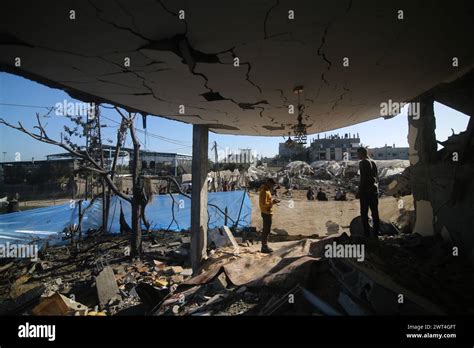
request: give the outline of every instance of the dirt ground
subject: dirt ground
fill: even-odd
[[[343,231],[348,232],[350,223],[352,219],[360,215],[359,211],[360,209],[359,200],[355,199],[354,195],[348,193],[348,201],[334,201],[334,187],[329,186],[323,188],[328,195],[329,201],[308,201],[306,198],[306,190],[292,190],[292,198],[284,196],[284,189],[278,189],[278,198],[282,201],[274,209],[274,215],[272,229],[274,233],[285,235],[300,235],[309,236],[317,234],[321,237],[334,234]],[[387,222],[394,222],[400,214],[398,198],[390,197],[382,197],[379,201],[379,212],[381,219]],[[249,193],[252,205],[252,218],[251,225],[261,231],[262,223],[258,201],[258,193],[253,191]],[[64,204],[70,202],[69,198],[60,200],[40,200],[36,201],[20,202],[20,209],[23,210],[46,206]],[[413,197],[410,195],[402,198],[404,208],[408,210],[414,210],[413,201]],[[339,225],[339,229],[335,224]]]
[[[278,190],[278,197],[281,201],[278,206],[274,207],[274,214],[273,218],[272,231],[278,234],[299,235],[304,235],[309,236],[315,234],[321,236],[325,236],[337,233],[343,231],[348,232],[350,223],[354,218],[360,215],[360,208],[359,201],[350,195],[347,201],[334,201],[334,196],[331,192],[328,196],[329,201],[307,201],[305,190],[293,190],[293,198],[288,198],[283,195],[283,190]],[[388,222],[394,222],[400,214],[399,204],[398,200],[393,197],[381,197],[379,201],[379,213],[382,220]],[[258,193],[254,192],[250,192],[250,196],[252,204],[252,226],[254,226],[259,230],[263,227],[258,202]],[[403,207],[408,210],[414,210],[412,195],[403,197]],[[339,225],[339,230],[334,224]]]

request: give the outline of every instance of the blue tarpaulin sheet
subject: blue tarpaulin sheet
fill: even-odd
[[[69,226],[78,223],[79,209],[78,200],[67,204],[29,210],[21,212],[0,215],[0,245],[7,242],[25,244],[31,242],[37,242],[40,246],[47,241],[53,245],[61,242],[61,232]],[[190,229],[191,199],[179,194],[171,195],[154,195],[152,202],[146,206],[146,215],[151,229],[167,229],[173,231],[177,231]],[[246,227],[251,225],[251,204],[248,194],[244,191],[230,191],[226,192],[212,192],[208,194],[208,207],[209,219],[208,223],[210,228],[223,226],[225,221],[224,215],[211,205],[217,205],[223,212],[227,208],[228,219],[227,224],[232,227],[238,219],[238,227]],[[131,225],[131,207],[128,202],[114,195],[111,200],[108,224],[109,233],[120,233],[119,219],[121,206],[128,224]],[[90,202],[82,201],[82,210],[85,211],[82,226],[82,231],[99,228],[102,224],[102,218],[101,201],[97,200],[87,209]]]

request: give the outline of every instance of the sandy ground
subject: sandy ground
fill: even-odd
[[[284,196],[282,190],[278,190],[278,199],[282,200],[274,209],[274,215],[272,227],[272,231],[279,234],[290,235],[305,235],[309,236],[315,234],[322,236],[330,235],[337,232],[334,228],[333,222],[339,225],[339,232],[344,231],[349,231],[349,226],[352,219],[360,215],[359,211],[360,209],[359,201],[349,194],[349,201],[334,201],[332,190],[328,189],[330,201],[321,202],[317,201],[307,201],[305,190],[293,190],[293,196],[291,199]],[[388,222],[392,222],[396,220],[400,213],[398,206],[398,200],[392,197],[382,197],[379,201],[379,212],[381,219]],[[252,225],[261,231],[262,223],[258,201],[258,193],[253,191],[249,193],[252,204]],[[20,202],[20,209],[24,209],[45,206],[64,204],[69,202],[69,199],[61,199],[57,200],[43,200],[24,202]],[[404,207],[408,210],[413,210],[413,196],[403,197]],[[328,223],[333,227],[328,231]]]
[[[300,190],[293,190],[293,199],[284,198],[279,191],[279,198],[281,201],[278,206],[274,207],[274,214],[272,227],[272,231],[280,234],[299,235],[308,235],[317,234],[320,236],[324,236],[336,233],[332,228],[329,233],[327,224],[332,225],[335,223],[340,225],[339,232],[344,231],[349,231],[349,226],[352,219],[360,215],[360,209],[359,200],[353,199],[346,201],[337,201],[331,200],[323,202],[315,201],[308,201],[306,198],[306,191]],[[400,213],[398,200],[393,197],[382,197],[379,201],[379,213],[382,220],[388,222],[394,222]],[[258,193],[254,192],[250,192],[252,207],[252,226],[256,226],[259,231],[262,227],[262,221],[258,201]],[[404,209],[413,210],[413,196],[407,196],[403,198]]]

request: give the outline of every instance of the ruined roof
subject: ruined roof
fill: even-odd
[[[237,1],[168,1],[161,0],[127,1],[32,1],[18,0],[3,3],[0,37],[0,70],[18,74],[50,86],[64,89],[72,96],[86,101],[109,102],[136,111],[194,124],[206,124],[216,133],[256,135],[287,135],[296,121],[297,112],[289,114],[288,106],[298,102],[293,90],[295,86],[303,86],[304,121],[310,133],[326,131],[380,117],[380,103],[388,100],[407,101],[443,82],[450,81],[468,71],[474,63],[474,49],[471,36],[474,31],[473,2],[467,0],[437,2],[417,1],[291,1],[287,0]],[[452,67],[453,56],[459,59],[459,67]],[[15,66],[15,57],[21,57],[21,66]],[[349,66],[343,66],[343,58],[349,58]],[[234,58],[239,58],[240,67],[234,66]],[[70,10],[75,10],[75,19],[70,19]],[[184,19],[179,18],[179,10],[184,10]],[[289,10],[294,11],[294,19],[289,19]],[[399,19],[399,10],[403,10],[403,19]]]

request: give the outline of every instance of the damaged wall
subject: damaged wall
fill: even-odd
[[[472,155],[474,148],[473,134],[474,130],[474,122],[472,114],[466,131],[450,136],[446,142],[438,142],[435,137],[436,122],[433,107],[436,93],[425,95],[412,102],[420,102],[420,115],[408,115],[409,128],[410,162],[412,166],[411,186],[412,186],[416,212],[416,222],[414,231],[422,235],[429,235],[438,234],[459,248],[459,255],[469,259],[474,264],[474,215],[472,214],[474,205],[474,161]],[[436,151],[438,143],[444,146],[441,150]]]

